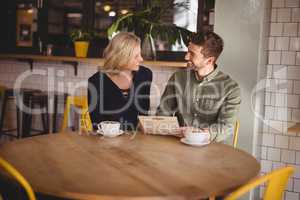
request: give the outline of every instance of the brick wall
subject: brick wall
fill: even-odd
[[[289,181],[287,189],[285,193],[284,199],[289,200],[299,200],[300,186],[300,133],[295,134],[287,132],[287,127],[293,123],[300,121],[300,65],[300,24],[300,0],[273,0],[272,3],[270,25],[269,41],[268,50],[267,81],[265,95],[265,107],[264,126],[262,135],[261,160],[262,174],[282,166],[291,165],[296,166],[296,172]]]

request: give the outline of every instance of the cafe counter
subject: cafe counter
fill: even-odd
[[[61,62],[67,64],[71,64],[74,68],[74,72],[76,76],[77,74],[77,67],[79,63],[94,64],[98,66],[103,66],[104,60],[103,58],[82,58],[66,56],[47,56],[41,55],[19,54],[0,54],[0,59],[3,60],[12,60],[21,61],[29,63],[31,70],[32,70],[34,61],[35,62]],[[142,64],[146,66],[157,67],[167,67],[182,68],[186,67],[186,63],[185,62],[163,61],[149,61],[145,60]]]

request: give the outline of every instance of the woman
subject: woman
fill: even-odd
[[[89,83],[88,92],[89,112],[94,128],[97,128],[97,124],[103,121],[119,121],[123,130],[131,130],[136,128],[138,122],[137,115],[147,115],[149,109],[150,99],[149,101],[150,88],[152,80],[152,71],[140,65],[143,60],[141,56],[141,50],[140,39],[132,33],[123,32],[116,35],[110,42],[104,51],[104,66],[99,71],[89,78],[88,83]]]

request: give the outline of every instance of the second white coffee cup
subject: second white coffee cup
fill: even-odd
[[[184,136],[188,142],[195,143],[205,143],[209,142],[210,138],[210,134],[208,132],[204,132],[200,130],[186,130],[184,134]]]

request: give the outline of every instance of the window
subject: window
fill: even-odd
[[[45,47],[48,44],[54,44],[54,55],[73,55],[73,45],[69,39],[69,32],[75,28],[83,28],[93,30],[97,33],[97,37],[90,43],[89,56],[100,57],[108,42],[107,33],[107,29],[116,18],[131,11],[136,11],[142,9],[149,3],[158,0],[46,0],[36,0],[36,2],[43,2],[43,5],[34,4],[37,9],[36,17],[33,21],[36,27],[32,30],[33,38],[33,49],[38,50],[40,39]],[[174,2],[189,2],[189,9],[175,9],[170,7],[162,16],[160,20],[167,23],[173,23],[181,27],[187,28],[191,31],[213,29],[214,7],[214,0],[174,0]],[[155,42],[156,49],[158,53],[158,59],[165,58],[174,60],[178,59],[182,61],[184,52],[186,50],[185,46],[178,45],[171,45],[167,42],[158,38]],[[16,3],[20,5],[20,0]]]

